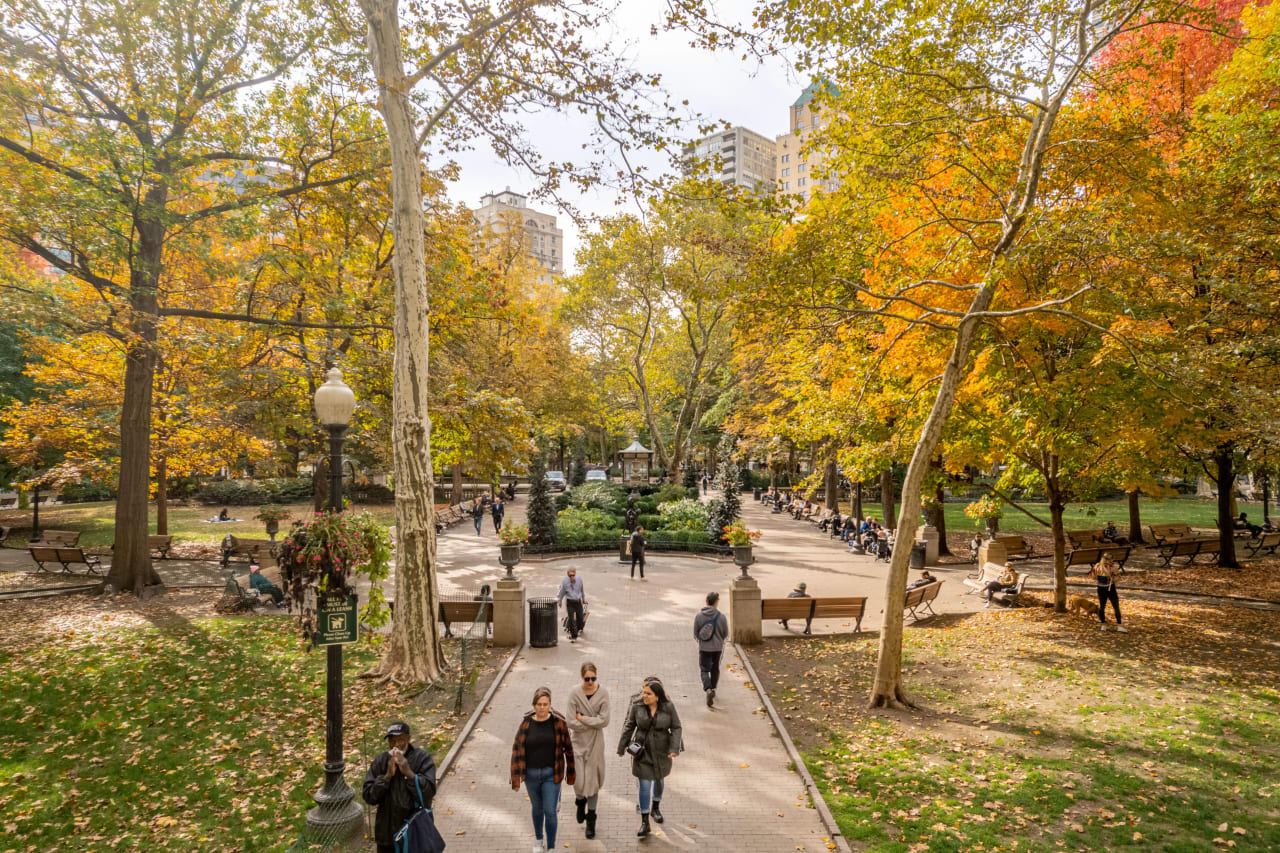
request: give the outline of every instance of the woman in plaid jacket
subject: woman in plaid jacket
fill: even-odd
[[[535,689],[532,709],[526,713],[517,731],[512,749],[511,778],[513,790],[518,791],[523,779],[531,803],[535,840],[532,853],[542,853],[556,848],[557,814],[561,783],[574,784],[576,778],[572,743],[565,717],[551,708],[551,692],[546,686]]]

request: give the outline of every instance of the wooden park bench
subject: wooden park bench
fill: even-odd
[[[994,537],[994,541],[1004,546],[1009,559],[1029,559],[1033,556],[1034,546],[1023,537],[1010,535]]]
[[[0,497],[0,509],[15,508],[18,506],[18,498],[14,496],[7,496],[5,497]]]
[[[222,547],[221,568],[228,568],[232,559],[236,557],[244,557],[248,563],[262,565],[265,561],[264,557],[270,557],[274,562],[275,556],[275,548],[279,543],[269,540],[241,538],[230,534]]]
[[[261,595],[258,590],[244,588],[232,574],[228,573],[227,579],[222,596],[216,606],[218,612],[227,613],[248,612],[273,601],[269,595]]]
[[[42,544],[28,545],[28,550],[31,557],[36,563],[40,572],[49,571],[46,564],[59,563],[63,573],[72,573],[70,565],[77,564],[86,565],[87,573],[95,575],[103,572],[103,568],[99,557],[95,555],[87,555],[81,547],[59,546],[51,546]]]
[[[473,623],[482,620],[486,627],[486,632],[490,631],[493,623],[493,604],[491,600],[444,600],[439,603],[439,611],[438,620],[444,623],[446,637],[452,637],[451,622]]]
[[[1195,562],[1197,557],[1202,554],[1208,554],[1214,556],[1215,562],[1220,551],[1221,544],[1218,539],[1201,539],[1170,540],[1158,546],[1159,555],[1164,561],[1160,568],[1171,567],[1173,558],[1186,557],[1186,562],[1182,565],[1187,566]]]
[[[942,581],[935,581],[928,584],[907,590],[904,608],[913,619],[917,621],[922,618],[917,611],[921,608],[927,610],[930,616],[936,615],[931,606],[932,601],[936,600],[942,585]]]
[[[1216,538],[1216,534],[1197,533],[1186,523],[1171,523],[1169,524],[1153,524],[1147,526],[1156,545],[1164,545],[1169,543],[1182,541],[1212,539]]]
[[[158,559],[168,559],[173,539],[173,535],[148,535],[148,546],[149,550],[154,551]],[[111,549],[114,551],[114,542]]]
[[[1113,559],[1121,569],[1135,548],[1131,546],[1113,546],[1103,547],[1095,546],[1077,547],[1067,554],[1066,567],[1086,565],[1093,566],[1099,562],[1105,557]]]
[[[78,545],[78,541],[81,533],[77,531],[53,530],[47,529],[42,530],[38,539],[32,541],[41,545],[54,547],[63,546],[71,547]]]
[[[1265,533],[1255,540],[1246,543],[1245,547],[1250,550],[1250,556],[1256,557],[1264,550],[1270,554],[1275,554],[1280,544],[1280,532]],[[4,540],[0,537],[0,543]]]
[[[865,611],[866,597],[827,597],[825,598],[788,598],[762,599],[762,619],[774,620],[806,619],[804,634],[811,634],[811,624],[814,619],[834,618],[855,620],[854,633],[861,632],[861,620]]]
[[[1004,571],[1004,566],[990,562],[986,562],[979,572],[968,575],[964,581],[965,585],[971,588],[970,594],[979,593],[985,590],[988,583],[999,580]],[[993,594],[992,599],[1011,602],[1022,593],[1027,577],[1027,573],[1016,573],[1016,585],[1014,589],[1009,591],[998,591]]]

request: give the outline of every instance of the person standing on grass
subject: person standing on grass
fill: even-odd
[[[1117,586],[1118,578],[1124,572],[1111,558],[1105,558],[1090,569],[1089,574],[1096,580],[1099,603],[1099,614],[1102,632],[1107,630],[1106,615],[1106,609],[1107,601],[1111,602],[1118,632],[1127,633],[1127,629],[1122,625]]]
[[[394,853],[395,836],[420,806],[430,808],[437,787],[435,762],[429,751],[414,746],[411,741],[409,726],[403,722],[394,722],[387,729],[388,750],[376,756],[363,782],[362,797],[367,804],[376,807],[374,838],[378,853]]]
[[[495,533],[500,532],[502,526],[505,513],[505,507],[500,494],[496,496],[491,508],[491,514],[494,527]]]
[[[637,564],[639,567],[641,581],[645,580],[644,572],[645,566],[645,549],[644,528],[639,525],[631,535],[629,542],[629,549],[631,556],[631,578],[634,580]]]
[[[566,603],[568,628],[572,642],[575,642],[584,625],[584,609],[586,602],[583,581],[577,577],[576,569],[570,567],[560,586],[557,597],[557,607],[562,602]]]
[[[577,823],[586,823],[585,838],[595,838],[598,796],[604,784],[606,767],[604,734],[610,720],[609,693],[599,685],[596,665],[585,661],[580,670],[583,683],[572,692],[569,702],[569,715],[568,724],[573,741],[575,756],[581,766],[574,783]]]
[[[728,634],[728,622],[724,614],[718,610],[719,592],[712,591],[707,594],[705,607],[701,609],[694,619],[693,634],[698,643],[699,655],[699,668],[708,708],[713,706],[720,671],[720,665],[724,643]]]
[[[639,781],[638,803],[642,821],[637,837],[645,837],[651,834],[650,819],[660,824],[665,821],[660,809],[665,779],[672,771],[674,758],[684,750],[681,723],[674,704],[670,701],[660,680],[651,676],[643,684],[640,695],[633,698],[627,713],[617,751],[618,756],[630,755],[632,760],[632,773]]]
[[[543,853],[556,848],[557,814],[562,782],[575,783],[575,759],[569,730],[563,715],[551,708],[551,691],[546,686],[535,689],[532,709],[525,714],[518,728],[513,745],[510,769],[512,789],[518,791],[523,780],[530,800],[535,840],[532,849],[533,853]]]

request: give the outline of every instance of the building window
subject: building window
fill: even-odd
[[[808,163],[800,163],[797,168],[797,172],[805,172],[807,168]]]
[[[781,173],[783,177],[786,177],[790,175],[790,168],[783,168]]]
[[[783,163],[790,162],[791,154],[782,154],[781,160]]]
[[[789,191],[791,187],[789,180],[788,182],[783,182],[782,189],[785,191]]]
[[[798,188],[805,186],[807,182],[805,178],[799,178],[796,183]]]

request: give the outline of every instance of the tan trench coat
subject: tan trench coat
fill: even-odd
[[[604,784],[606,763],[604,733],[610,719],[608,691],[600,686],[591,697],[586,697],[580,684],[571,694],[568,704],[567,721],[571,735],[576,761],[576,780],[574,784],[575,796],[580,799],[593,796],[601,790]],[[583,720],[578,722],[577,713],[582,713]]]

